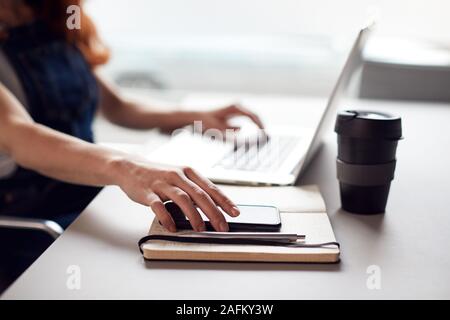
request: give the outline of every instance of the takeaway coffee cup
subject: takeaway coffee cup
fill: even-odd
[[[341,202],[343,209],[350,212],[364,214],[384,213],[388,197],[391,181],[393,180],[396,163],[396,152],[398,140],[402,138],[401,118],[390,114],[374,111],[367,111],[349,110],[338,113],[335,126],[335,131],[338,136],[337,177],[339,181]]]

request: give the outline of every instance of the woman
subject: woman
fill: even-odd
[[[170,198],[180,206],[195,230],[200,231],[206,228],[194,204],[201,208],[209,218],[217,231],[228,231],[228,226],[217,205],[231,216],[237,216],[240,210],[213,184],[190,168],[172,169],[156,167],[145,161],[93,144],[92,121],[97,109],[101,110],[107,119],[122,126],[145,129],[157,127],[167,132],[192,123],[196,120],[203,121],[203,129],[214,128],[223,130],[230,127],[227,121],[232,116],[243,115],[252,119],[258,126],[262,124],[255,115],[236,106],[232,106],[209,112],[161,112],[145,106],[124,100],[115,90],[95,73],[95,67],[108,61],[108,52],[99,39],[91,20],[82,12],[81,29],[70,30],[66,27],[67,7],[74,4],[82,5],[81,1],[23,0],[0,0],[0,23],[2,27],[0,51],[13,74],[0,82],[0,214],[21,215],[53,219],[67,226],[104,185],[117,185],[134,201],[150,207],[164,227],[171,231],[176,231],[174,222],[162,203]]]

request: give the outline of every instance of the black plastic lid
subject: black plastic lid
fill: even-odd
[[[335,126],[335,132],[340,135],[345,136],[358,138],[379,139],[401,139],[402,135],[401,118],[387,113],[375,111],[361,110],[348,110],[346,111],[342,111],[338,113]]]

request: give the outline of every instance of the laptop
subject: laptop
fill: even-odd
[[[184,128],[174,133],[167,143],[146,154],[149,160],[156,162],[191,166],[216,183],[251,185],[293,185],[320,147],[324,134],[331,129],[336,115],[338,104],[348,85],[351,75],[362,63],[362,51],[372,27],[368,26],[360,30],[327,102],[319,106],[298,106],[294,117],[306,120],[302,125],[284,125],[279,127],[273,126],[262,131],[257,129],[252,130],[244,128],[236,134],[214,130],[202,131],[201,123],[195,123],[189,128]],[[293,102],[281,98],[270,101],[274,113],[283,109],[283,105]],[[205,104],[201,98],[190,98],[189,105],[195,105]],[[282,116],[289,120],[290,115],[288,111],[282,111]],[[246,102],[246,98],[232,97],[237,100]],[[260,97],[259,101],[263,105],[265,97]],[[254,98],[253,104],[258,111],[257,103]]]

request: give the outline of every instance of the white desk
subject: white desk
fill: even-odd
[[[332,265],[174,262],[144,262],[135,243],[146,233],[153,216],[145,207],[133,203],[115,187],[106,188],[59,239],[4,293],[3,298],[46,298],[71,299],[90,298],[195,299],[253,299],[376,298],[450,298],[450,254],[447,247],[450,242],[450,105],[418,103],[359,102],[363,105],[393,112],[402,115],[405,140],[401,141],[398,150],[398,164],[395,180],[392,185],[387,211],[384,215],[367,216],[355,215],[340,211],[334,159],[336,154],[335,136],[330,133],[329,139],[304,177],[302,184],[318,183],[322,191],[337,238],[342,244],[341,263]],[[66,271],[69,265],[78,265],[81,269],[81,290],[69,290],[66,286],[68,275]],[[366,268],[374,264],[381,268],[381,290],[368,290]]]

